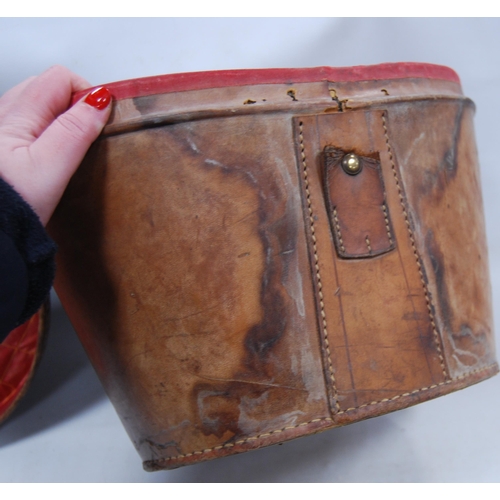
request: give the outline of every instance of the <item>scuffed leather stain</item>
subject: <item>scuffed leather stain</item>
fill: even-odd
[[[273,348],[279,341],[285,331],[287,321],[286,316],[286,312],[285,301],[278,292],[267,285],[277,279],[277,273],[270,267],[266,272],[262,282],[262,288],[261,292],[263,311],[263,318],[262,322],[256,325],[249,330],[245,339],[245,344],[247,355],[246,365],[251,370],[258,370],[268,359]]]
[[[444,347],[444,353],[450,376],[457,377],[494,363],[494,349],[486,242],[477,154],[474,142],[472,124],[474,105],[470,100],[452,100],[443,103],[423,102],[411,109],[403,105],[395,107],[391,115],[393,122],[392,132],[410,208],[410,216],[423,262],[422,271],[430,292],[431,306]],[[402,134],[403,130],[412,138],[411,142]]]
[[[428,230],[425,243],[432,266],[433,275],[438,292],[436,299],[439,304],[439,308],[441,312],[443,324],[443,332],[447,337],[452,346],[451,357],[461,370],[473,370],[485,366],[490,362],[491,350],[486,333],[483,328],[473,331],[470,325],[464,322],[459,324],[458,329],[453,325],[457,325],[456,312],[450,302],[450,294],[448,290],[448,284],[450,281],[446,274],[445,265],[445,257],[437,243],[432,230]]]
[[[440,138],[441,142],[440,147],[436,152],[440,156],[432,158],[431,166],[423,164],[419,167],[424,169],[425,183],[420,185],[420,189],[422,196],[432,196],[439,201],[446,193],[448,184],[453,181],[457,174],[459,166],[458,158],[459,154],[458,149],[460,141],[463,120],[465,109],[474,110],[474,104],[468,100],[463,100],[449,105],[441,118],[443,123],[437,125],[437,128],[444,128],[447,120],[450,123],[445,128],[451,132],[447,137]],[[432,129],[425,132],[427,134],[435,134]],[[424,143],[419,146],[424,148],[425,138]]]
[[[208,384],[204,383],[196,385],[192,400],[195,405],[194,411],[198,414],[200,429],[205,435],[214,435],[220,438],[230,439],[234,436],[238,436],[242,435],[242,429],[240,429],[240,417],[243,409],[241,407],[243,400],[258,400],[270,390],[264,386],[259,387],[255,384],[234,381],[234,382]]]
[[[260,294],[263,313],[263,318],[261,322],[250,329],[247,334],[244,342],[246,350],[245,366],[251,371],[260,371],[265,370],[265,366],[273,348],[279,341],[286,329],[287,321],[287,309],[285,299],[282,294],[282,273],[287,271],[287,254],[283,255],[287,248],[294,248],[296,244],[296,231],[295,224],[280,220],[272,228],[273,234],[269,235],[265,227],[266,219],[266,208],[262,202],[259,212],[260,227],[259,232],[265,254],[266,264],[261,282]],[[283,244],[279,250],[282,259],[276,259],[271,242],[272,237]]]
[[[452,132],[451,146],[445,154],[438,170],[446,170],[447,174],[452,177],[457,174],[458,162],[458,148],[462,125],[464,110],[465,107],[469,106],[473,107],[473,103],[470,101],[459,101],[457,104],[457,109]]]
[[[453,312],[450,306],[448,292],[445,279],[444,256],[435,240],[433,230],[428,230],[425,242],[432,265],[432,269],[438,291],[438,294],[436,298],[439,301],[442,314],[447,321],[451,322],[453,318]]]
[[[173,126],[168,132],[174,145],[181,148],[184,161],[184,173],[179,170],[177,188],[196,198],[202,227],[197,240],[198,250],[190,245],[183,250],[203,256],[203,270],[196,271],[201,287],[208,286],[215,292],[209,300],[224,295],[234,308],[235,317],[241,316],[243,303],[251,311],[246,320],[232,325],[223,317],[215,321],[217,305],[190,318],[192,334],[190,339],[179,338],[181,325],[177,320],[164,342],[192,380],[189,399],[193,425],[205,436],[228,440],[262,429],[287,425],[299,418],[306,403],[324,399],[321,368],[305,365],[310,350],[303,335],[299,342],[305,346],[302,358],[291,357],[293,339],[303,330],[304,302],[303,291],[296,288],[302,279],[297,268],[300,209],[295,198],[289,196],[291,179],[286,165],[272,165],[264,148],[271,147],[272,138],[263,139],[263,131],[256,126],[255,134],[239,135],[226,126],[219,132],[226,142],[223,154],[193,125]],[[264,150],[253,149],[251,154],[243,152],[258,140]],[[201,207],[213,207],[209,215],[203,215]],[[191,344],[199,339],[198,350]],[[270,410],[262,412],[270,403]]]
[[[141,115],[146,115],[152,112],[154,112],[157,107],[157,103],[158,97],[157,95],[146,96],[136,97],[132,99],[133,105]]]

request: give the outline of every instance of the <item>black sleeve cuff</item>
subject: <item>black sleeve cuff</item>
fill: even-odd
[[[50,239],[38,217],[34,211],[13,188],[0,178],[0,229],[12,242],[24,263],[26,270],[27,289],[24,304],[20,307],[21,311],[14,326],[22,324],[34,314],[42,305],[49,293],[55,276],[55,262],[54,257],[57,250],[56,244]],[[19,270],[23,267],[16,263],[17,269]],[[1,287],[4,287],[3,277]],[[20,282],[24,279],[21,275]],[[11,294],[21,293],[18,291]]]
[[[19,252],[11,239],[4,232],[0,230],[0,275],[1,279],[0,284],[0,342],[2,342],[7,336],[17,325],[18,320],[22,313],[26,302],[28,290],[28,274],[26,265]]]

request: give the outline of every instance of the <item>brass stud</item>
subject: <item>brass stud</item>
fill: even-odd
[[[361,163],[359,157],[353,153],[350,153],[345,155],[342,159],[342,167],[346,173],[351,174],[349,175],[354,175],[358,174],[361,170]]]

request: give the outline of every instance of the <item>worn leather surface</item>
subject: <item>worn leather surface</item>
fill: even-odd
[[[422,258],[427,275],[429,292],[433,298],[437,328],[442,335],[449,374],[453,378],[494,362],[491,293],[488,273],[486,240],[478,161],[472,121],[475,106],[469,101],[446,103],[427,101],[420,104],[420,110],[400,107],[392,112],[388,124],[388,132],[393,138],[395,158],[400,158],[402,182],[405,186],[415,230],[415,244]],[[402,142],[401,138],[403,122],[413,141]],[[439,136],[430,132],[431,128],[442,131]]]
[[[472,107],[456,83],[423,79],[394,81],[257,85],[181,92],[119,101],[101,139],[95,143],[72,181],[49,227],[59,246],[56,290],[147,469],[171,468],[260,447],[395,410],[462,388],[496,373],[486,247],[477,160],[472,129]],[[325,160],[325,151],[355,152],[367,160],[362,174],[343,179],[334,163]],[[337,215],[345,244],[340,248],[331,208],[343,206]]]

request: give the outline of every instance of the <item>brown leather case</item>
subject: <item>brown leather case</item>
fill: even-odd
[[[258,448],[397,410],[465,387],[496,374],[487,251],[477,156],[472,123],[475,105],[463,96],[458,78],[450,69],[429,65],[403,64],[363,68],[247,71],[168,76],[109,85],[115,96],[113,115],[72,181],[49,227],[59,246],[57,292],[147,470],[167,469]],[[344,156],[354,154],[358,172],[346,172]]]

